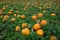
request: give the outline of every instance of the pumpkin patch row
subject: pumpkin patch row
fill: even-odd
[[[41,25],[47,25],[47,21],[46,20],[42,20],[41,23],[39,24],[39,23],[34,24],[33,28],[32,29],[35,30],[37,34],[43,36],[44,33],[44,31],[41,29]],[[29,35],[30,34],[30,30],[28,29],[28,24],[27,23],[23,23],[22,26],[23,29],[22,29],[22,34],[24,34],[24,35]],[[16,26],[15,31],[19,31],[20,30],[20,26]],[[42,24],[40,25],[40,24]],[[26,30],[25,30],[26,29]],[[26,33],[27,32],[27,33]]]

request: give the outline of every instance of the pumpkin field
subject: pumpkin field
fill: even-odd
[[[56,2],[52,1],[45,2],[47,1],[43,2],[43,0],[42,1],[42,2],[37,0],[36,2],[32,1],[34,2],[28,1],[20,2],[22,1],[18,2],[20,1],[14,1],[10,2],[12,1],[8,2],[9,1],[5,2],[7,1],[3,1],[1,2],[0,0],[0,40],[60,40],[60,2],[59,4],[60,1]]]

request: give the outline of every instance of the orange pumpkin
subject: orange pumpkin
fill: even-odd
[[[35,16],[34,14],[32,17],[33,20],[36,20],[37,18],[36,14]]]
[[[34,24],[33,29],[36,30],[40,29],[41,27],[41,25],[37,23],[38,24]]]
[[[12,17],[11,22],[13,22],[17,19],[13,18]]]
[[[42,36],[44,35],[44,31],[41,29],[40,29],[36,31],[37,35]]]
[[[5,15],[4,18],[9,18],[9,16],[7,15]]]
[[[27,23],[23,23],[22,26],[22,28],[25,28],[29,25]]]
[[[9,17],[10,16],[6,15],[3,17],[3,22],[6,22]]]
[[[17,14],[14,14],[14,16],[17,16]]]
[[[57,37],[53,35],[51,35],[50,38],[50,40],[57,40]]]
[[[56,14],[54,13],[52,13],[51,16],[56,16]]]
[[[25,15],[21,15],[21,18],[24,19],[25,19]]]
[[[39,12],[38,17],[43,17],[43,15],[44,14],[40,13]]]
[[[8,14],[12,14],[11,10],[10,12],[9,10]]]
[[[22,30],[22,34],[25,35],[29,35],[30,34],[30,30],[27,28],[23,29]]]
[[[3,22],[6,22],[7,20],[7,18],[3,17]]]
[[[39,23],[42,25],[46,25],[48,23],[47,20],[43,20]]]
[[[20,26],[16,26],[15,29],[15,31],[19,31],[20,30]]]

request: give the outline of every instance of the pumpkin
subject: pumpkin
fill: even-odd
[[[14,14],[14,16],[17,16],[17,14]]]
[[[42,25],[47,25],[48,21],[47,23],[47,20],[43,20],[39,23]]]
[[[10,12],[13,12],[13,9],[10,9]]]
[[[25,15],[23,15],[19,16],[23,19],[25,19]]]
[[[35,16],[34,14],[32,17],[33,20],[36,20],[37,18],[36,14]]]
[[[44,35],[44,31],[41,29],[40,29],[36,31],[37,35],[42,36]]]
[[[3,10],[0,10],[0,12],[3,12]]]
[[[5,10],[6,8],[7,7],[3,7],[2,10]]]
[[[20,17],[22,15],[17,15],[17,17]]]
[[[19,11],[16,11],[16,13],[19,13]]]
[[[16,26],[15,29],[15,31],[19,31],[20,30],[20,26]]]
[[[51,35],[50,38],[50,40],[57,40],[57,37],[53,35]]]
[[[30,34],[30,30],[27,28],[23,29],[22,30],[22,34],[25,35],[29,35]]]
[[[41,27],[41,25],[37,23],[35,25],[34,23],[33,29],[36,30],[40,29]]]
[[[43,15],[44,14],[40,13],[39,12],[38,17],[43,17]]]
[[[20,17],[22,15],[17,15],[17,17]]]
[[[9,5],[6,5],[6,9],[8,6]]]
[[[44,13],[48,11],[44,10],[43,10]]]
[[[25,28],[29,25],[27,23],[23,23],[22,26],[22,28]]]
[[[0,15],[2,15],[2,12],[0,12]]]
[[[13,18],[12,17],[11,22],[13,22],[17,19]]]
[[[12,14],[11,10],[10,12],[9,10],[8,14]]]
[[[3,17],[3,22],[6,22],[9,17],[10,16],[6,15]]]
[[[52,13],[51,16],[56,16],[56,14],[54,13]]]
[[[8,19],[4,17],[3,20],[3,22],[6,22],[7,20]]]
[[[5,15],[4,18],[9,18],[9,16],[7,15]]]

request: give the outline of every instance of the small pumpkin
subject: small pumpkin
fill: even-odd
[[[7,15],[5,15],[4,18],[9,18],[9,16]]]
[[[0,12],[3,12],[3,10],[0,10]]]
[[[3,7],[2,10],[6,10],[6,7]]]
[[[51,35],[50,38],[50,40],[57,40],[57,37],[53,35]]]
[[[40,29],[36,31],[37,35],[42,36],[44,35],[44,31],[41,29]]]
[[[32,17],[33,20],[36,20],[37,18],[36,14],[35,16],[34,14]]]
[[[19,13],[19,11],[16,11],[16,13]]]
[[[47,23],[47,20],[41,20],[40,24],[43,25],[47,25],[48,21]]]
[[[20,30],[20,26],[16,26],[15,29],[15,31],[19,31]]]
[[[17,16],[17,14],[14,14],[14,16]]]
[[[8,13],[9,15],[13,13],[11,12],[10,10]]]
[[[25,15],[23,15],[19,16],[23,19],[25,19]]]
[[[12,18],[11,21],[12,22],[16,21],[16,19],[14,18]]]
[[[7,18],[3,18],[3,22],[6,22],[7,20]]]
[[[6,9],[8,6],[9,5],[6,5]]]
[[[54,13],[52,13],[51,16],[56,16],[56,14]]]
[[[47,10],[43,10],[44,13],[48,11]]]
[[[20,17],[22,15],[17,15],[17,17]]]
[[[43,15],[44,14],[40,13],[39,12],[38,17],[42,18],[40,17],[43,17]]]
[[[29,25],[27,23],[23,23],[22,26],[22,28],[25,28]]]
[[[9,17],[10,16],[6,15],[3,17],[3,22],[6,22]]]
[[[29,35],[30,34],[30,30],[27,28],[23,29],[22,30],[22,34],[25,35]]]
[[[11,12],[13,12],[13,9],[10,9]]]
[[[41,27],[41,25],[37,23],[38,24],[34,24],[33,29],[36,30],[40,29]]]

